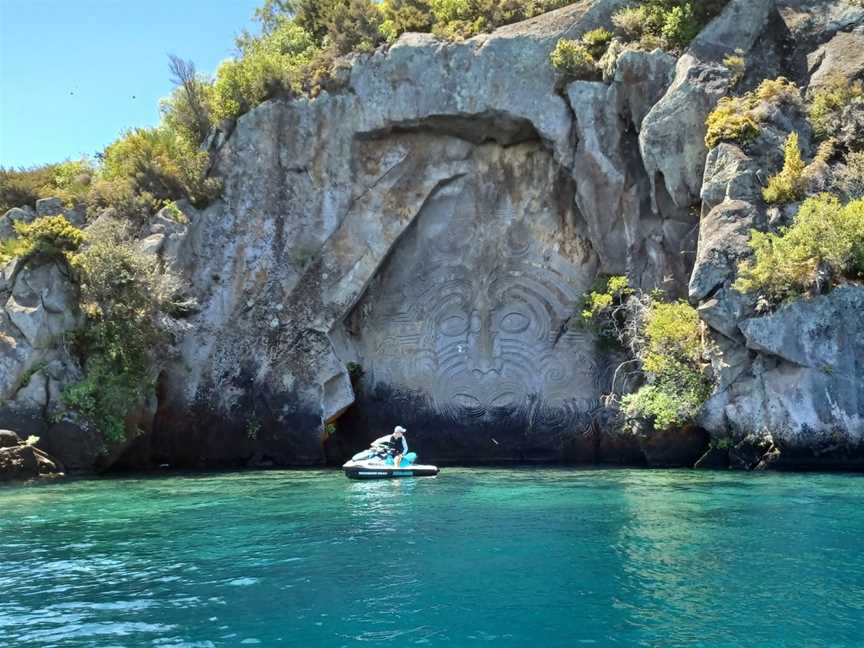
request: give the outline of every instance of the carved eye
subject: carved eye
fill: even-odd
[[[513,392],[504,392],[494,397],[490,405],[495,408],[511,408],[519,404],[519,398],[517,394]]]
[[[453,395],[452,399],[454,403],[460,407],[467,409],[478,409],[481,407],[481,403],[479,399],[469,394],[463,393],[458,393]]]
[[[515,312],[510,312],[501,319],[500,328],[504,331],[510,333],[520,333],[526,330],[530,325],[530,319],[521,313]]]
[[[439,329],[444,335],[451,336],[455,336],[463,334],[467,331],[469,320],[463,315],[456,314],[447,317],[442,320],[439,325]]]

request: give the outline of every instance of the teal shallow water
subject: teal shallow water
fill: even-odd
[[[436,479],[352,483],[335,471],[280,471],[100,480],[0,489],[0,645],[7,646],[609,646],[864,646],[864,476],[845,475],[709,473],[682,471],[523,469],[447,469]]]

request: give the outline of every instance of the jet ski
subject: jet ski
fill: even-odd
[[[395,464],[393,458],[388,455],[386,443],[390,435],[374,440],[369,449],[359,452],[343,465],[346,477],[353,479],[384,479],[406,477],[417,477],[434,476],[438,474],[439,470],[437,466],[416,464],[417,455],[413,452],[409,452],[404,455],[398,468]]]

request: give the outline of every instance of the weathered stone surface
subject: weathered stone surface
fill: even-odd
[[[718,205],[702,219],[699,234],[698,252],[689,285],[689,299],[694,303],[706,298],[717,288],[735,277],[738,261],[749,253],[748,243],[751,230],[760,224],[760,213],[752,204],[735,200],[728,200]]]
[[[809,70],[811,74],[810,85],[811,89],[819,87],[836,80],[841,80],[847,82],[860,78],[864,72],[864,32],[857,30],[852,32],[839,32],[828,42],[807,57]]]
[[[579,240],[573,212],[561,212],[560,197],[547,190],[556,183],[557,168],[548,152],[536,143],[504,148],[493,145],[475,147],[465,162],[463,175],[431,195],[370,289],[354,310],[351,325],[357,332],[357,358],[365,370],[364,391],[380,410],[382,401],[413,402],[415,407],[398,412],[399,421],[438,454],[446,454],[448,447],[437,428],[446,426],[452,436],[465,436],[459,446],[463,452],[473,444],[485,446],[484,454],[516,459],[546,447],[549,459],[560,454],[553,431],[565,432],[587,424],[586,414],[598,406],[606,372],[592,336],[567,325],[596,273],[598,260],[587,242]]]
[[[741,148],[734,144],[724,142],[708,152],[700,195],[702,202],[702,217],[706,216],[711,210],[726,200],[756,203],[761,200],[762,185],[759,179],[760,163],[743,152]]]
[[[729,288],[722,288],[711,297],[700,303],[697,309],[701,318],[711,329],[720,333],[727,338],[739,340],[741,336],[738,326],[742,320],[753,315],[755,298],[749,296],[745,296]]]
[[[657,210],[661,209],[662,198],[659,194],[665,191],[676,207],[688,207],[699,197],[705,166],[705,119],[729,89],[731,73],[721,64],[724,57],[739,50],[745,57],[765,29],[770,15],[775,11],[774,0],[732,0],[720,15],[699,34],[688,50],[677,62],[674,80],[663,98],[653,106],[644,120],[639,136],[640,148],[645,167],[652,181],[652,197]]]
[[[864,440],[864,383],[861,365],[864,335],[860,314],[864,301],[864,288],[845,285],[826,295],[797,301],[768,316],[746,320],[741,326],[748,348],[759,353],[751,369],[709,401],[703,415],[703,425],[715,434],[745,436],[770,431],[780,454],[779,462],[820,465],[843,465],[847,458],[859,456]]]
[[[748,254],[749,229],[788,226],[795,206],[767,212],[760,196],[767,175],[782,165],[782,145],[789,131],[798,131],[806,158],[815,151],[803,111],[760,105],[761,135],[743,148],[728,143],[706,152],[704,119],[731,83],[722,58],[739,49],[749,63],[740,90],[783,72],[805,80],[809,53],[814,82],[830,68],[853,69],[856,53],[847,51],[862,10],[808,0],[769,0],[733,0],[677,61],[665,53],[626,51],[605,84],[582,81],[564,87],[547,59],[557,40],[603,25],[627,0],[584,0],[555,12],[463,42],[443,44],[430,35],[405,34],[391,47],[340,62],[331,91],[311,99],[270,100],[211,135],[206,146],[225,185],[224,198],[200,211],[183,202],[142,224],[139,248],[179,275],[190,306],[162,319],[174,345],[159,362],[155,396],[135,405],[127,421],[131,442],[107,447],[96,430],[55,410],[62,388],[81,375],[54,340],[76,322],[71,287],[48,266],[24,271],[12,264],[0,273],[0,397],[0,425],[42,437],[40,443],[77,471],[109,466],[271,466],[337,461],[399,422],[408,427],[412,444],[435,462],[556,461],[650,465],[732,465],[749,469],[794,462],[846,466],[864,453],[861,433],[858,302],[841,290],[755,320],[752,299],[731,289],[737,263]],[[600,402],[617,359],[574,323],[584,293],[599,274],[628,274],[633,284],[690,298],[707,324],[719,386],[696,428],[647,436],[622,433]],[[0,219],[0,238],[15,219],[33,218],[32,210],[14,210]],[[734,447],[708,451],[708,432]],[[41,203],[40,213],[61,213],[63,204]]]
[[[30,223],[35,217],[35,213],[29,208],[16,208],[9,209],[0,219],[0,241],[8,240],[18,235],[14,228],[15,223]]]
[[[10,295],[5,306],[5,311],[12,323],[20,332],[31,347],[35,349],[46,349],[51,347],[59,336],[75,327],[81,319],[77,309],[77,299],[76,290],[68,275],[68,271],[62,263],[53,262],[46,264],[34,266],[29,265],[18,272]]]
[[[658,49],[651,52],[632,50],[626,50],[617,59],[613,83],[617,91],[617,109],[620,115],[628,120],[638,132],[646,115],[666,91],[673,79],[676,62],[676,58]]]
[[[64,205],[62,199],[55,197],[49,197],[45,198],[42,198],[36,201],[36,213],[38,217],[43,217],[47,216],[60,215],[64,213]]]
[[[838,32],[850,31],[864,24],[864,8],[846,0],[778,0],[777,4],[779,13],[796,41],[805,45],[814,44],[815,46],[807,50],[808,54],[830,39]]]
[[[761,433],[751,433],[729,449],[729,460],[732,467],[747,470],[764,470],[777,460],[780,456],[780,450],[775,446],[772,434],[765,432]]]
[[[645,103],[657,101],[667,85],[670,68],[662,53],[626,52],[613,84],[578,81],[567,86],[567,95],[574,117],[574,128],[577,144],[573,160],[573,176],[576,187],[576,203],[587,227],[587,236],[600,258],[602,272],[609,274],[628,274],[645,287],[659,286],[670,278],[684,279],[690,264],[679,255],[669,254],[669,250],[684,250],[692,248],[696,226],[692,214],[685,210],[666,212],[662,218],[654,214],[647,199],[650,184],[639,157],[637,141],[628,125],[634,120],[640,121],[644,112],[636,97]],[[636,89],[628,84],[637,78]]]
[[[70,472],[90,472],[110,465],[105,456],[106,445],[101,436],[97,431],[70,418],[64,418],[45,427],[40,435],[39,447],[51,456],[57,457]]]
[[[151,451],[156,457],[177,456],[172,427],[196,453],[181,461],[273,461],[277,463],[314,463],[322,461],[323,422],[333,420],[351,404],[402,420],[419,441],[453,457],[560,459],[568,436],[585,427],[602,389],[605,361],[590,337],[568,324],[581,296],[599,270],[632,271],[635,281],[657,286],[666,277],[690,274],[681,251],[694,246],[695,224],[689,214],[680,221],[651,215],[637,143],[617,108],[638,118],[645,109],[625,83],[577,85],[564,102],[547,58],[558,37],[575,35],[607,22],[622,2],[581,2],[546,16],[462,43],[442,43],[427,35],[405,34],[389,51],[359,58],[346,74],[344,91],[310,100],[269,101],[240,118],[220,151],[217,166],[225,181],[225,200],[191,217],[177,257],[201,309],[185,322],[176,362],[168,363]],[[662,92],[669,79],[663,55],[647,55],[640,96]],[[344,366],[356,361],[366,369],[358,398]],[[366,418],[363,427],[341,433],[363,435],[393,424]],[[455,421],[471,428],[471,435],[442,432]],[[574,152],[574,125],[580,141]]]
[[[8,290],[4,308],[0,315],[0,413],[10,408],[21,410],[41,409],[38,403],[44,404],[44,392],[39,389],[39,380],[30,388],[27,377],[42,366],[47,367],[53,359],[64,356],[66,352],[57,345],[63,334],[79,325],[81,316],[78,311],[76,289],[71,282],[65,267],[55,261],[40,265],[28,265],[20,269],[14,261],[2,270],[2,282]],[[16,393],[23,385],[26,389],[22,393],[22,402],[16,402]]]

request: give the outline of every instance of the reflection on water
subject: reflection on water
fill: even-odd
[[[89,481],[0,489],[0,643],[4,646],[208,646],[269,645],[322,646],[429,645],[464,646],[479,642],[508,646],[864,646],[864,480],[851,475],[759,475],[665,471],[519,469],[448,469],[435,479],[356,482],[330,471],[268,472]]]

